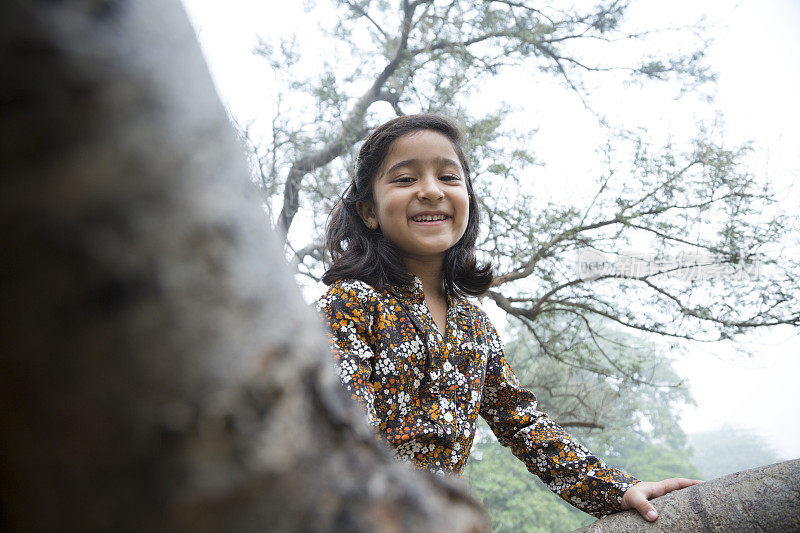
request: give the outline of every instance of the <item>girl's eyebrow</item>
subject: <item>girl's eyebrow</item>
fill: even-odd
[[[407,159],[398,162],[385,171],[386,174],[390,173],[399,168],[417,165],[424,161],[419,159]],[[443,157],[437,157],[430,160],[430,161],[441,166],[453,166],[461,170],[461,165],[456,161],[452,159]]]

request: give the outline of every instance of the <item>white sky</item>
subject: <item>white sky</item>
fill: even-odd
[[[697,120],[710,118],[717,109],[724,115],[726,140],[732,143],[755,140],[757,149],[752,161],[754,171],[770,177],[782,190],[795,182],[800,170],[800,78],[800,0],[745,0],[739,3],[729,0],[638,0],[628,14],[637,21],[654,26],[691,21],[704,12],[718,26],[710,53],[711,64],[720,76],[713,105],[679,104],[658,88],[643,88],[639,98],[598,92],[593,101],[616,123],[645,125],[654,136],[689,138]],[[768,439],[783,458],[800,458],[800,333],[788,329],[751,336],[735,344],[693,345],[675,367],[689,382],[698,406],[684,410],[682,425],[689,432],[714,429],[726,423],[755,430]],[[275,91],[273,74],[265,60],[251,54],[259,35],[268,41],[289,33],[297,33],[303,54],[322,57],[325,51],[316,49],[318,30],[313,18],[326,8],[327,0],[316,0],[317,9],[307,16],[300,1],[252,0],[182,0],[198,33],[221,99],[241,123],[252,122],[253,132],[266,131],[274,110]],[[541,170],[565,195],[581,189],[581,177],[591,173],[595,152],[604,134],[571,94],[559,87],[546,85],[539,74],[527,85],[522,73],[515,83],[500,79],[495,84],[513,105],[520,106],[522,121],[536,124],[539,129],[533,144],[540,158],[548,164]],[[797,187],[787,193],[787,205],[800,205]],[[532,86],[538,98],[547,100],[547,105],[529,105]],[[736,347],[749,349],[752,358],[736,355]],[[490,86],[485,93],[499,94]]]

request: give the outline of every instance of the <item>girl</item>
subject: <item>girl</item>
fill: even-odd
[[[377,128],[362,145],[357,161],[355,177],[330,217],[326,244],[333,262],[322,278],[329,288],[317,305],[329,329],[332,348],[345,389],[365,408],[368,420],[399,457],[433,472],[460,474],[469,454],[479,414],[485,418],[498,438],[556,493],[576,507],[597,516],[635,507],[647,520],[655,520],[657,514],[648,499],[698,482],[675,478],[657,483],[645,483],[606,465],[539,410],[533,393],[522,388],[504,358],[503,346],[487,315],[465,297],[480,295],[488,289],[493,279],[490,267],[477,265],[474,247],[479,227],[479,212],[458,127],[451,120],[434,114],[397,117]]]

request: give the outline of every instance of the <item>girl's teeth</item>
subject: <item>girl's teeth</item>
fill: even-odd
[[[418,216],[413,218],[413,220],[418,221],[429,221],[444,220],[446,217],[443,215],[436,215],[434,216]]]

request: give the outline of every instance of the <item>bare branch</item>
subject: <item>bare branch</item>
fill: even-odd
[[[585,421],[560,421],[560,420],[556,422],[562,427],[577,427],[597,429],[603,430],[607,426],[595,422]]]
[[[384,85],[406,57],[408,38],[415,8],[423,2],[410,3],[404,2],[403,18],[401,28],[400,38],[394,55],[375,79],[370,87],[357,101],[343,122],[338,134],[321,149],[315,152],[301,157],[292,164],[285,183],[283,206],[278,218],[277,227],[283,230],[284,241],[289,228],[299,208],[299,195],[302,179],[306,174],[330,162],[341,155],[359,138],[364,134],[364,119],[368,108],[377,101]]]
[[[525,264],[514,271],[501,275],[495,277],[492,286],[496,287],[514,280],[521,279],[529,276],[533,273],[536,263],[542,258],[547,256],[556,245],[569,239],[573,238],[580,233],[587,231],[604,227],[622,222],[623,218],[617,214],[614,218],[583,225],[567,229],[537,249],[528,260]]]
[[[534,8],[527,5],[523,3],[510,0],[483,0],[487,3],[497,3],[506,5],[513,8],[521,8],[528,11],[536,14],[547,20],[550,24],[554,25],[558,24],[553,19],[540,10]]]
[[[358,5],[353,3],[349,0],[345,0],[346,5],[352,9],[356,13],[362,16],[368,20],[379,32],[385,40],[389,41],[390,37],[382,27],[363,9]]]

